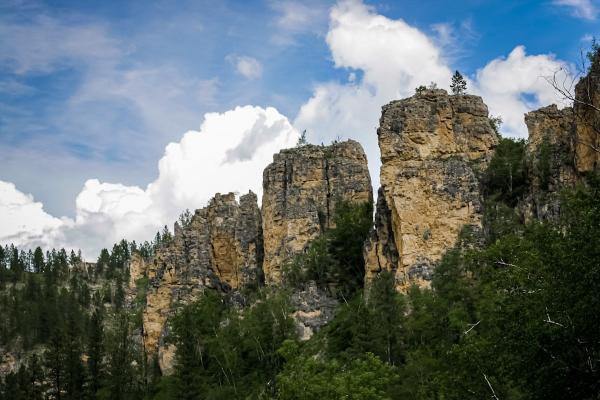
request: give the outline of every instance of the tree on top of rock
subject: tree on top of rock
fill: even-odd
[[[452,78],[452,82],[450,86],[452,93],[455,95],[465,94],[466,92],[467,87],[467,83],[463,76],[462,75],[458,70],[456,70]]]

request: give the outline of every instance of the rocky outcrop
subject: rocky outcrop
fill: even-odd
[[[436,263],[447,249],[454,245],[462,228],[466,225],[481,226],[482,202],[477,174],[484,169],[491,158],[498,139],[489,122],[487,107],[480,97],[468,95],[450,96],[443,90],[427,90],[410,98],[392,102],[383,107],[378,134],[382,165],[380,174],[382,189],[376,212],[376,228],[365,247],[366,275],[367,282],[381,270],[391,270],[395,274],[398,290],[405,290],[411,283],[427,287]]]
[[[366,270],[365,273],[365,282],[371,282],[380,271],[396,271],[399,259],[399,256],[393,233],[391,209],[387,206],[387,201],[381,186],[378,191],[374,227],[371,231],[367,240],[364,253]]]
[[[576,132],[575,136],[576,156],[575,160],[577,172],[588,172],[600,169],[600,52],[596,52],[593,62],[589,69],[588,74],[579,81],[575,88],[574,112],[576,120]]]
[[[300,340],[305,341],[309,339],[324,326],[334,318],[338,301],[325,290],[318,287],[315,282],[309,282],[306,287],[294,291],[291,295],[292,316],[295,322],[297,334]]]
[[[327,146],[307,145],[291,149],[283,150],[274,156],[273,162],[263,172],[263,187],[264,191],[262,208],[264,243],[264,259],[263,268],[267,283],[279,283],[281,278],[281,268],[290,256],[304,250],[308,243],[333,224],[336,203],[340,201],[365,202],[372,201],[372,192],[366,157],[361,145],[357,142],[351,140]]]
[[[559,191],[564,188],[572,186],[580,179],[575,165],[576,155],[575,135],[576,131],[575,119],[572,107],[559,110],[555,104],[526,114],[525,120],[529,133],[527,145],[527,155],[529,183],[529,191],[519,207],[526,220],[534,219],[545,220],[551,220],[557,218],[560,210],[559,199]]]
[[[136,289],[136,285],[139,280],[140,279],[146,276],[148,268],[147,264],[143,257],[138,253],[133,253],[130,258],[128,267],[129,269],[129,289]]]
[[[206,289],[214,289],[226,292],[258,284],[262,278],[260,267],[262,260],[262,241],[261,218],[256,195],[251,192],[240,197],[239,204],[233,193],[223,195],[217,194],[209,203],[207,207],[197,210],[187,226],[181,227],[176,222],[174,235],[169,243],[163,245],[157,250],[153,260],[147,267],[146,274],[150,281],[143,318],[144,336],[144,344],[147,354],[152,355],[158,351],[158,358],[162,371],[167,373],[171,370],[174,351],[164,340],[168,332],[167,320],[175,311],[175,304],[184,304],[194,301]]]

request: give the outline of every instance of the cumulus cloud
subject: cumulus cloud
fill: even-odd
[[[554,0],[554,4],[559,6],[563,6],[570,7],[574,16],[580,18],[590,20],[595,20],[597,16],[598,11],[594,4],[589,0]]]
[[[302,106],[294,123],[299,130],[307,129],[310,140],[317,142],[329,142],[337,137],[358,139],[363,144],[368,158],[374,186],[379,184],[379,152],[376,133],[381,106],[392,100],[409,96],[417,86],[434,81],[445,87],[450,83],[451,71],[446,64],[439,49],[427,35],[402,20],[394,20],[378,14],[370,7],[359,1],[342,1],[332,8],[330,15],[330,27],[326,38],[336,67],[347,69],[351,78],[348,83],[328,82],[316,85],[311,98]]]
[[[558,103],[561,107],[565,105],[552,86],[545,79],[556,73],[566,71],[568,65],[551,55],[527,55],[524,46],[516,46],[506,58],[500,57],[490,62],[477,72],[474,91],[483,97],[493,114],[503,116],[503,133],[512,137],[527,138],[527,130],[523,120],[523,115],[527,112],[547,104]]]
[[[9,182],[0,181],[0,222],[0,238],[13,238],[17,239],[23,235],[27,235],[31,237],[42,235],[45,231],[59,227],[63,224],[63,221],[50,215],[44,211],[42,203],[34,201],[33,196],[23,193],[16,189],[15,185]]]
[[[261,77],[262,73],[262,66],[258,60],[252,57],[246,56],[230,55],[226,58],[235,66],[237,72],[242,75],[248,79],[256,79]]]
[[[375,9],[357,0],[345,0],[337,3],[331,10],[329,31],[326,38],[336,67],[348,70],[349,74],[348,82],[325,82],[316,85],[312,96],[301,108],[294,122],[298,130],[307,129],[310,141],[319,142],[328,142],[338,137],[357,139],[362,143],[367,154],[373,183],[376,188],[379,183],[379,152],[376,133],[381,106],[392,100],[411,96],[417,86],[436,82],[439,87],[448,89],[452,72],[449,63],[447,49],[452,47],[449,42],[452,38],[449,27],[440,25],[434,28],[435,35],[431,38],[423,32],[400,19],[394,20],[378,14]],[[493,115],[499,115],[504,119],[503,134],[518,137],[527,136],[522,114],[540,106],[559,101],[558,97],[544,78],[565,65],[551,55],[527,55],[523,46],[518,46],[506,57],[499,57],[480,69],[474,78],[469,80],[470,92],[482,95]]]
[[[195,209],[201,207],[217,192],[245,192],[252,190],[260,195],[262,191],[262,170],[272,159],[272,155],[283,148],[292,146],[297,140],[298,134],[286,117],[273,108],[245,106],[222,113],[207,113],[199,131],[187,131],[179,142],[169,144],[158,164],[159,173],[157,179],[144,188],[101,182],[95,179],[88,180],[76,200],[76,215],[74,219],[58,219],[45,212],[41,204],[17,190],[13,184],[0,181],[0,218],[3,222],[0,232],[0,242],[31,246],[41,245],[56,247],[81,248],[87,258],[97,257],[99,249],[123,238],[140,241],[151,239],[153,235],[161,226],[172,223],[183,209]]]

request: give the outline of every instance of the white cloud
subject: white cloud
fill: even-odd
[[[560,6],[570,7],[574,16],[580,18],[590,20],[595,20],[597,16],[598,11],[594,4],[589,0],[554,0],[553,4]]]
[[[158,164],[159,174],[156,180],[143,189],[139,187],[88,180],[76,200],[76,216],[74,220],[56,218],[43,211],[42,203],[36,203],[31,197],[20,192],[10,183],[0,182],[0,218],[3,222],[0,232],[0,242],[31,246],[39,245],[56,247],[81,248],[87,258],[95,258],[100,248],[108,246],[122,238],[140,241],[151,239],[153,235],[161,226],[172,223],[183,209],[195,209],[201,207],[217,192],[225,193],[230,191],[245,192],[251,190],[262,195],[262,171],[280,149],[291,146],[297,141],[298,135],[287,119],[274,108],[244,106],[222,113],[207,113],[199,131],[187,131],[179,142],[169,144]]]
[[[256,79],[261,77],[262,73],[262,66],[258,60],[252,57],[247,56],[229,55],[226,59],[231,62],[235,67],[237,72],[242,75],[248,79]]]
[[[393,20],[376,13],[374,9],[358,1],[342,1],[332,8],[330,15],[330,27],[326,38],[336,67],[348,69],[352,72],[362,71],[362,80],[355,74],[355,79],[346,84],[330,82],[317,85],[310,100],[302,106],[294,124],[300,130],[307,129],[310,141],[328,143],[337,137],[357,139],[361,142],[367,154],[374,187],[379,185],[379,152],[376,133],[381,107],[392,100],[413,95],[415,87],[434,81],[445,87],[450,83],[451,72],[434,42],[423,33],[402,20]]]
[[[9,182],[0,181],[0,222],[0,238],[13,237],[17,239],[23,235],[38,236],[42,234],[45,230],[54,229],[61,226],[64,222],[59,219],[53,217],[44,211],[41,203],[35,201],[31,195],[23,193],[16,189],[15,185]]]
[[[382,106],[392,100],[411,96],[417,86],[435,82],[442,88],[448,88],[452,71],[447,56],[448,48],[452,48],[452,33],[448,25],[438,25],[432,28],[437,37],[431,38],[416,28],[399,19],[394,20],[378,14],[374,9],[357,0],[339,1],[331,11],[327,41],[336,67],[350,70],[355,76],[346,83],[327,82],[316,85],[312,96],[301,108],[294,122],[298,130],[307,129],[310,140],[318,143],[331,141],[337,137],[358,139],[362,144],[367,154],[374,187],[378,187],[380,159],[376,131]],[[523,114],[540,106],[560,101],[558,97],[544,78],[565,65],[551,55],[527,55],[523,46],[518,46],[505,58],[497,58],[478,71],[474,81],[469,79],[470,92],[482,95],[492,115],[500,115],[504,119],[503,134],[522,138],[527,135]],[[470,31],[468,21],[463,29]]]
[[[490,108],[492,114],[503,116],[503,133],[512,137],[527,138],[527,132],[523,116],[527,112],[552,103],[557,103],[562,106],[567,105],[563,103],[557,93],[546,79],[556,72],[566,71],[567,65],[552,55],[527,55],[524,46],[516,46],[506,58],[501,57],[493,60],[477,72],[476,81],[473,91],[481,95]]]

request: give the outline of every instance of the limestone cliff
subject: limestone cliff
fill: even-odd
[[[366,156],[360,144],[350,140],[328,146],[307,145],[291,149],[283,150],[274,156],[273,162],[264,170],[262,207],[264,246],[264,258],[263,269],[267,283],[278,283],[281,278],[281,267],[290,256],[303,250],[311,240],[317,237],[327,228],[332,226],[336,202],[343,200],[357,202],[372,201],[372,191]]]
[[[380,175],[382,187],[376,209],[376,228],[365,247],[366,271],[367,282],[381,270],[391,270],[395,275],[398,290],[403,290],[414,283],[427,287],[436,263],[447,249],[454,245],[461,229],[464,225],[481,226],[482,203],[477,173],[485,168],[492,155],[498,139],[489,122],[487,107],[480,97],[468,95],[450,96],[443,90],[427,90],[410,98],[392,102],[383,107],[378,134],[382,165]]]
[[[526,220],[536,218],[541,220],[556,219],[560,214],[560,191],[581,182],[585,182],[585,173],[597,170],[600,166],[600,54],[597,54],[587,74],[577,84],[575,88],[573,107],[567,107],[561,110],[555,105],[544,107],[526,114],[525,119],[529,133],[527,145],[529,190],[519,207]]]
[[[576,133],[575,137],[576,155],[576,167],[578,172],[588,172],[596,170],[600,167],[600,52],[597,53],[589,70],[587,76],[583,77],[577,84],[575,90],[574,112],[576,120]]]
[[[175,312],[175,304],[192,302],[206,288],[228,291],[258,284],[262,278],[260,267],[262,260],[262,241],[261,218],[256,195],[251,192],[240,197],[238,204],[233,193],[223,195],[217,194],[209,203],[207,207],[197,210],[188,225],[184,227],[175,224],[175,233],[171,241],[159,248],[145,273],[150,281],[143,318],[144,344],[147,354],[152,355],[158,351],[159,362],[163,371],[168,373],[172,363],[173,348],[164,344],[164,338],[168,328],[167,321],[169,316]]]
[[[529,191],[519,207],[527,221],[533,218],[543,220],[556,218],[559,214],[559,190],[573,185],[578,181],[579,176],[575,166],[576,152],[575,137],[576,127],[573,109],[569,107],[561,110],[555,105],[551,105],[525,114],[525,120],[529,133],[527,144],[527,153],[529,184]]]

